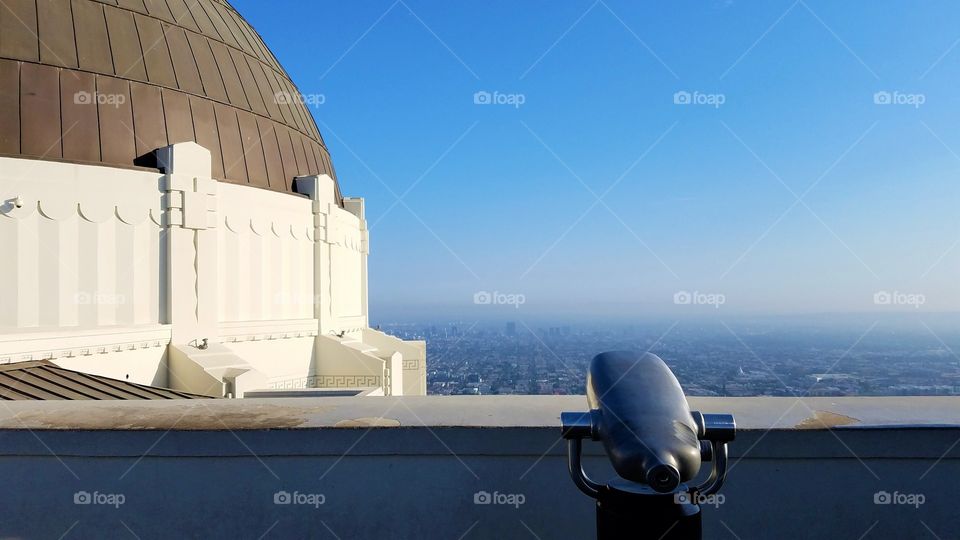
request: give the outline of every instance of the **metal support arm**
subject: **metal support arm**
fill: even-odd
[[[583,470],[581,462],[582,439],[578,438],[568,439],[568,467],[569,473],[575,485],[584,493],[592,498],[596,499],[602,486],[589,478]]]

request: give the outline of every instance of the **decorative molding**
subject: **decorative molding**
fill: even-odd
[[[22,220],[30,218],[36,213],[48,220],[63,221],[77,216],[90,223],[103,223],[115,218],[128,225],[136,226],[150,219],[159,226],[161,222],[160,185],[162,174],[110,167],[4,157],[0,157],[0,217]]]
[[[297,332],[268,333],[233,335],[222,335],[220,340],[224,343],[236,343],[254,341],[293,339],[311,337],[316,337],[319,333],[315,330],[311,331]]]
[[[275,340],[292,339],[314,337],[318,336],[318,327],[316,319],[299,319],[284,321],[265,321],[234,323],[222,323],[219,328],[222,343],[236,343],[252,341]]]
[[[217,201],[218,183],[212,179],[179,174],[166,174],[163,179],[162,186],[164,193],[162,200],[162,208],[165,213],[164,225],[168,227],[178,226],[186,229],[201,230],[217,228]]]
[[[249,187],[221,184],[219,194],[221,219],[227,231],[239,235],[251,234],[257,236],[284,239],[288,237],[299,241],[313,242],[314,228],[310,201],[304,197],[266,191]]]
[[[150,341],[143,341],[116,343],[92,347],[47,350],[28,353],[21,353],[14,355],[0,355],[0,364],[6,364],[14,362],[41,360],[52,360],[60,358],[68,358],[126,352],[144,349],[165,347],[169,344],[169,340],[152,340]]]
[[[312,388],[353,388],[382,387],[383,377],[374,375],[314,375],[305,377],[286,379],[269,383],[269,388],[278,390]]]
[[[314,242],[313,226],[308,223],[298,224],[278,219],[270,220],[264,217],[254,218],[248,216],[229,213],[222,208],[220,212],[224,214],[222,220],[225,227],[229,232],[240,235],[249,233],[259,237],[266,236],[268,232],[274,237],[281,239],[287,237],[300,241]]]
[[[348,334],[362,331],[368,329],[366,316],[360,315],[354,316],[345,316],[335,317],[333,321],[337,332],[344,332]]]
[[[145,329],[118,329],[110,334],[102,329],[95,331],[78,330],[74,332],[46,332],[34,334],[0,334],[0,364],[23,361],[40,360],[119,353],[146,349],[166,347],[170,342],[170,329],[166,327]]]
[[[331,212],[326,216],[325,241],[330,244],[339,246],[355,252],[363,252],[364,245],[363,236],[364,229],[362,229],[363,222],[353,215],[346,211],[337,207],[331,208]]]
[[[152,221],[156,226],[161,226],[162,220],[162,212],[159,207],[155,208],[134,204],[114,205],[106,206],[88,201],[66,200],[53,197],[35,201],[36,205],[27,211],[9,212],[0,211],[0,215],[14,219],[23,220],[30,218],[34,215],[34,207],[38,216],[51,221],[61,222],[77,216],[87,222],[95,224],[105,223],[114,219],[126,225],[136,227],[148,220]]]

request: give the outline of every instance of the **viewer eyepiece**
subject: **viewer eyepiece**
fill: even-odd
[[[657,492],[664,493],[672,493],[680,484],[681,480],[679,472],[672,466],[662,464],[653,467],[648,472],[646,479],[646,483]]]
[[[657,355],[628,351],[601,353],[591,361],[587,377],[588,412],[565,412],[561,414],[562,436],[568,440],[568,469],[576,487],[596,500],[598,538],[634,538],[639,530],[645,530],[652,537],[667,539],[701,538],[699,497],[715,494],[724,482],[728,457],[727,444],[735,438],[736,427],[734,417],[728,414],[707,414],[690,410],[680,384],[667,365]],[[590,439],[602,443],[618,477],[607,484],[596,483],[585,474],[581,465],[582,439]],[[692,488],[686,484],[698,476],[703,461],[713,461],[713,469],[704,484]]]

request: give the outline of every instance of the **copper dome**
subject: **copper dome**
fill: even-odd
[[[155,166],[152,150],[177,142],[194,141],[212,151],[214,179],[292,193],[294,176],[325,173],[335,178],[330,157],[313,118],[290,79],[256,31],[224,0],[0,0],[0,154],[116,166]]]

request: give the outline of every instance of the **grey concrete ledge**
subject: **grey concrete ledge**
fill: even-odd
[[[180,431],[351,428],[387,427],[558,428],[560,412],[585,410],[585,396],[428,396],[424,397],[343,397],[184,401],[49,401],[5,402],[0,409],[0,430],[165,430]],[[791,398],[769,397],[733,398],[694,398],[688,399],[692,409],[705,412],[732,413],[736,417],[739,430],[845,429],[856,428],[960,428],[960,397],[889,397]]]
[[[243,458],[350,455],[357,457],[398,456],[564,456],[566,449],[559,432],[559,412],[583,409],[587,402],[584,396],[460,396],[452,397],[356,398],[298,398],[194,401],[99,402],[57,401],[4,403],[0,408],[0,456],[203,457]],[[904,398],[702,398],[690,399],[692,407],[703,411],[735,413],[738,423],[738,438],[731,448],[732,459],[748,455],[750,459],[957,459],[960,455],[960,398],[912,397]],[[599,444],[588,444],[585,455],[601,456],[603,452]]]
[[[560,438],[559,412],[584,408],[585,397],[468,397],[318,398],[157,402],[48,402],[0,403],[0,474],[11,487],[0,495],[5,512],[0,524],[0,537],[55,538],[69,530],[71,538],[126,538],[132,529],[140,537],[253,538],[266,533],[283,538],[317,538],[320,521],[341,538],[424,538],[526,538],[591,538],[595,513],[592,501],[577,490],[567,475],[565,442]],[[731,466],[722,504],[703,507],[707,538],[865,538],[904,538],[960,538],[953,493],[960,470],[960,398],[935,398],[690,399],[694,409],[737,414],[741,429],[731,447]],[[600,444],[588,443],[583,466],[601,482],[614,474]],[[119,508],[74,504],[77,491],[124,494],[127,503]],[[277,492],[324,494],[327,502],[319,508],[276,504]],[[477,492],[524,494],[523,507],[474,504]],[[876,495],[880,492],[925,495],[924,506],[876,505]]]

